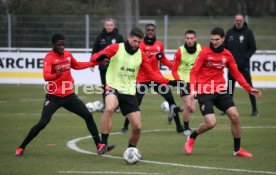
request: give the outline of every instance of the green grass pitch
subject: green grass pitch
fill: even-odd
[[[0,175],[33,175],[66,174],[140,174],[167,175],[180,174],[195,175],[202,174],[207,175],[276,174],[276,89],[263,89],[263,98],[258,101],[260,116],[256,118],[250,117],[251,109],[247,93],[241,89],[237,89],[234,99],[240,113],[242,126],[242,147],[253,153],[254,157],[250,159],[246,158],[238,158],[233,156],[233,142],[230,130],[230,120],[226,117],[220,116],[217,110],[217,126],[212,130],[198,137],[194,149],[193,154],[188,156],[183,153],[183,145],[186,139],[185,135],[176,133],[175,124],[167,125],[167,113],[161,111],[160,105],[163,101],[162,96],[150,94],[146,95],[141,106],[143,131],[138,147],[145,160],[135,165],[128,165],[122,160],[113,157],[121,157],[127,146],[128,134],[117,133],[123,125],[124,117],[120,114],[114,114],[112,133],[109,138],[109,144],[116,144],[116,149],[107,154],[112,158],[77,152],[67,147],[67,142],[72,139],[89,136],[89,133],[83,120],[75,115],[60,108],[54,115],[50,123],[28,146],[23,157],[15,157],[14,152],[34,124],[39,120],[45,95],[42,85],[0,85]],[[79,148],[88,152],[95,152],[95,147],[92,139],[88,138],[76,143]],[[101,95],[87,95],[80,91],[78,97],[85,102],[101,100]],[[191,127],[195,128],[203,119],[198,110],[191,117]],[[99,130],[101,113],[95,111],[93,115]],[[180,96],[175,94],[175,100],[180,104]]]

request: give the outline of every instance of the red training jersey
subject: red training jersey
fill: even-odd
[[[168,84],[169,80],[163,77],[162,74],[158,74],[154,71],[152,70],[151,65],[147,57],[143,51],[142,53],[142,60],[141,64],[139,68],[139,73],[141,69],[142,70],[148,75],[150,81],[152,80],[161,84]],[[108,58],[112,58],[117,52],[119,48],[119,44],[118,43],[114,43],[114,44],[108,46],[104,49],[103,50],[92,55],[91,60],[92,61],[96,63],[96,64],[100,64],[100,62],[96,62],[96,60],[100,55],[105,54],[106,54]],[[137,81],[137,78],[136,79]]]
[[[48,83],[47,93],[52,94],[56,96],[63,97],[67,96],[73,93],[74,92],[73,87],[74,81],[71,74],[70,68],[77,69],[75,70],[83,69],[94,66],[95,64],[91,62],[77,62],[76,60],[69,51],[64,50],[64,54],[60,55],[52,50],[45,56],[44,61],[43,72],[44,80],[49,82]],[[57,69],[59,69],[61,73],[57,73]]]
[[[173,65],[173,63],[169,61],[166,57],[164,52],[164,48],[162,42],[158,40],[155,41],[153,45],[146,45],[143,39],[140,45],[140,49],[144,52],[150,63],[151,67],[153,71],[156,75],[162,76],[162,75],[159,68],[159,60],[157,59],[155,55],[158,53],[162,53],[163,56],[160,61],[161,61],[162,64],[165,65],[171,69]],[[152,80],[149,75],[144,69],[140,69],[138,73],[137,80],[137,82],[147,82]]]
[[[232,75],[238,82],[246,91],[250,92],[252,88],[246,81],[242,74],[238,70],[236,63],[231,53],[226,49],[219,53],[213,52],[210,47],[205,47],[199,54],[195,62],[190,74],[190,85],[191,91],[198,91],[198,94],[210,94],[218,92],[226,91],[224,75],[224,68],[227,67]]]

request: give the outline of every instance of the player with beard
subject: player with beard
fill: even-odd
[[[149,75],[152,80],[161,84],[166,84],[176,86],[180,83],[176,80],[169,80],[165,78],[161,75],[155,73],[152,69],[149,61],[144,52],[143,53],[139,47],[141,42],[144,34],[139,28],[135,28],[131,30],[131,31],[126,42],[122,43],[117,43],[107,46],[106,48],[92,56],[91,60],[96,62],[100,65],[102,58],[107,58],[104,60],[110,60],[106,76],[107,83],[106,85],[105,110],[102,116],[101,121],[102,126],[101,131],[102,144],[105,145],[100,148],[98,153],[103,154],[109,149],[106,147],[108,140],[109,134],[111,130],[112,126],[112,115],[115,108],[119,106],[121,111],[123,115],[127,117],[132,127],[132,130],[129,136],[128,147],[136,147],[139,141],[141,133],[141,115],[137,99],[135,95],[136,93],[136,81],[139,70],[143,69]]]
[[[140,69],[138,74],[137,81],[137,91],[136,96],[138,101],[139,107],[141,104],[144,96],[147,92],[149,88],[153,88],[155,92],[161,95],[169,104],[170,108],[170,112],[168,116],[168,124],[174,119],[176,126],[176,131],[179,133],[183,132],[183,126],[181,125],[178,113],[173,110],[176,106],[176,104],[171,90],[169,86],[161,85],[152,81],[148,73],[142,69]],[[170,68],[172,68],[172,63],[166,58],[163,45],[161,41],[156,39],[156,25],[150,23],[145,26],[145,31],[146,35],[142,41],[140,45],[140,49],[145,53],[151,65],[151,67],[155,74],[162,75],[160,71],[159,64],[160,62]],[[127,133],[129,121],[126,117],[123,128],[121,130],[122,133]]]

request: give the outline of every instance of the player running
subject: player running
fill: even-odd
[[[194,100],[194,96],[197,94],[201,112],[204,117],[204,122],[199,125],[188,138],[184,146],[184,150],[186,154],[191,154],[197,136],[215,127],[216,123],[216,118],[213,107],[216,106],[220,110],[226,113],[231,122],[231,130],[234,142],[234,156],[253,157],[253,155],[240,147],[241,137],[241,130],[239,114],[231,96],[227,92],[225,87],[224,68],[227,67],[232,75],[245,90],[259,99],[262,95],[261,91],[253,88],[248,84],[243,76],[239,71],[232,55],[227,49],[225,49],[223,44],[224,40],[224,32],[222,28],[217,27],[212,29],[210,39],[211,41],[209,47],[204,48],[199,54],[191,71],[190,78],[191,100]]]
[[[174,108],[175,113],[177,113],[181,111],[183,111],[183,115],[184,133],[187,137],[191,134],[191,130],[189,126],[189,119],[190,113],[193,113],[196,109],[197,104],[197,100],[196,99],[192,101],[191,100],[189,96],[190,92],[189,84],[190,76],[190,72],[195,61],[198,55],[202,48],[201,45],[196,42],[196,32],[192,30],[188,30],[185,32],[184,43],[185,43],[183,46],[179,47],[174,57],[174,63],[172,69],[172,75],[174,76],[175,80],[181,80],[185,81],[186,85],[185,87],[180,89],[180,95],[184,104],[180,107],[178,107]]]
[[[128,117],[128,119],[132,127],[132,130],[130,134],[128,143],[128,147],[136,147],[138,143],[140,137],[141,129],[141,116],[139,106],[135,95],[136,91],[136,80],[138,73],[139,69],[144,69],[148,75],[151,75],[152,80],[157,82],[161,84],[167,84],[175,86],[179,83],[175,80],[169,80],[164,78],[160,75],[152,71],[150,64],[146,56],[139,48],[141,41],[143,37],[143,32],[139,28],[135,28],[131,30],[131,31],[126,42],[120,44],[116,43],[108,46],[103,50],[93,55],[91,59],[96,62],[100,64],[99,59],[105,58],[110,59],[109,66],[107,70],[106,79],[107,82],[106,87],[105,110],[102,116],[101,120],[102,128],[101,130],[102,144],[107,145],[109,134],[111,130],[112,126],[112,115],[115,108],[119,105],[123,115]],[[104,154],[107,150],[106,145],[100,148],[100,153]]]
[[[169,124],[174,119],[176,126],[176,131],[179,133],[184,132],[183,127],[180,122],[178,112],[173,112],[176,105],[172,92],[169,86],[165,86],[158,83],[153,82],[150,74],[147,73],[144,69],[140,69],[138,73],[137,80],[137,91],[136,96],[138,101],[139,107],[141,104],[144,96],[147,92],[149,88],[153,88],[155,92],[161,95],[169,104],[170,108],[170,112],[168,118]],[[151,67],[155,74],[162,76],[159,67],[159,62],[165,65],[171,69],[173,64],[166,57],[164,52],[164,48],[162,42],[156,39],[156,25],[150,23],[145,26],[145,31],[146,35],[142,41],[140,45],[140,49],[144,52],[148,59],[151,65]],[[121,130],[122,133],[126,133],[128,129],[128,125],[129,123],[128,118],[126,118],[124,124],[123,128]]]

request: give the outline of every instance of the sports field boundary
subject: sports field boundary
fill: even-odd
[[[167,162],[163,162],[148,160],[141,160],[140,162],[152,164],[155,164],[167,166],[182,167],[189,168],[202,169],[211,170],[215,170],[233,172],[241,172],[255,174],[274,174],[276,175],[276,172],[259,170],[236,169],[232,168],[215,167],[209,166],[192,165],[186,164],[173,163]],[[94,155],[98,155],[97,153],[90,151],[84,150],[78,147],[77,144],[79,141],[87,139],[91,139],[91,136],[86,136],[84,137],[76,138],[68,141],[67,143],[67,147],[71,148],[70,149],[81,153]],[[267,128],[276,129],[276,126],[245,126],[241,128],[248,129],[260,129]],[[153,130],[145,130],[141,132],[143,133],[159,132],[173,130],[171,129],[155,129]],[[110,158],[115,159],[122,159],[124,158],[116,156],[108,155],[102,155],[102,157]],[[123,133],[117,132],[113,132],[115,133],[110,133],[110,135],[116,135],[121,134]],[[229,127],[224,127],[220,129],[224,129]],[[77,171],[80,172],[82,171]]]

